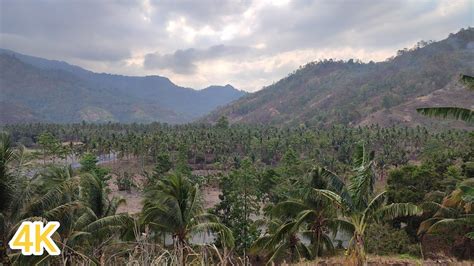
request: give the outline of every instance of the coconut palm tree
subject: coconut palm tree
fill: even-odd
[[[270,254],[268,263],[283,256],[283,254],[287,254],[291,261],[296,261],[303,257],[308,258],[312,258],[322,256],[324,252],[332,252],[334,248],[330,234],[337,234],[338,222],[334,220],[336,213],[327,198],[323,197],[314,197],[313,192],[314,189],[329,189],[328,176],[332,173],[321,167],[316,167],[311,173],[308,178],[304,179],[297,197],[279,203],[273,207],[271,212],[274,217],[270,222],[268,226],[268,233],[260,238],[254,245],[253,250],[266,250]],[[299,237],[303,237],[311,241],[308,246],[301,243]]]
[[[199,233],[208,232],[212,231],[219,234],[224,246],[232,249],[234,244],[234,239],[230,230],[225,226],[217,221],[215,216],[204,211],[197,185],[192,185],[188,179],[180,175],[176,175],[172,174],[167,176],[148,189],[145,193],[144,207],[142,213],[143,222],[156,232],[170,234],[173,240],[173,245],[177,253],[179,263],[185,264],[186,249],[190,247],[190,237]]]
[[[295,221],[289,221],[285,222],[277,218],[276,218],[266,223],[267,227],[267,233],[256,240],[252,245],[250,249],[250,254],[257,255],[263,254],[266,258],[267,264],[284,260],[291,263],[293,262],[297,262],[304,258],[309,259],[313,258],[311,250],[306,244],[301,241],[301,233],[298,226],[295,226],[297,222]]]
[[[349,244],[349,249],[351,256],[359,266],[365,264],[366,256],[364,247],[365,241],[364,237],[367,226],[374,221],[379,221],[383,219],[393,219],[399,217],[417,215],[421,213],[421,209],[412,204],[406,203],[394,203],[386,205],[387,198],[385,191],[378,194],[374,195],[375,176],[373,167],[374,165],[374,153],[367,153],[364,145],[357,145],[354,167],[355,174],[350,177],[348,185],[344,184],[341,179],[336,174],[332,173],[327,175],[331,189],[314,189],[313,197],[324,197],[328,199],[337,207],[340,212],[340,217],[334,220],[338,225],[339,228],[343,228],[347,231],[352,232],[352,237]],[[328,169],[324,171],[330,172]]]
[[[424,108],[418,108],[416,111],[424,115],[432,117],[450,118],[463,121],[470,123],[474,122],[474,110],[465,108],[457,107],[428,107]],[[460,79],[461,83],[465,84],[469,90],[474,91],[474,77],[466,75],[461,74]]]
[[[10,262],[7,253],[7,245],[8,239],[7,237],[9,229],[10,216],[13,215],[12,210],[12,200],[14,196],[15,187],[14,182],[15,179],[12,172],[12,169],[9,168],[12,162],[15,158],[15,152],[13,149],[10,137],[5,133],[1,132],[0,135],[0,263],[8,265]]]
[[[61,225],[53,237],[61,251],[61,257],[52,257],[44,256],[40,257],[32,256],[26,257],[13,254],[16,262],[22,264],[35,264],[41,261],[60,262],[66,264],[70,264],[72,260],[93,261],[100,263],[103,255],[103,247],[127,225],[130,220],[127,214],[115,214],[118,207],[123,201],[116,198],[108,198],[107,191],[100,179],[90,174],[79,176],[74,175],[72,168],[51,166],[32,178],[20,178],[15,183],[15,190],[10,201],[10,209],[16,211],[11,211],[1,224],[2,231],[7,238],[11,237],[22,221],[27,220],[58,221]]]

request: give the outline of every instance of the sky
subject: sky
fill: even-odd
[[[310,1],[298,0],[261,0],[257,1],[241,0],[230,1],[216,0],[73,0],[54,1],[42,0],[0,0],[0,47],[26,54],[64,61],[93,71],[129,75],[158,75],[168,77],[178,85],[199,89],[212,85],[230,84],[239,89],[256,91],[281,79],[300,66],[312,61],[323,59],[359,59],[363,61],[382,61],[396,54],[396,50],[412,47],[420,40],[442,40],[450,34],[474,25],[474,0],[440,0],[436,1],[418,0],[345,0]]]

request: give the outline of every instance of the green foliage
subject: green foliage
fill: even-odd
[[[417,110],[420,114],[432,117],[438,117],[446,119],[451,119],[464,121],[470,123],[474,122],[474,111],[466,108],[454,107],[429,107],[425,108],[418,108]]]
[[[60,157],[64,154],[64,150],[59,140],[52,135],[52,134],[48,132],[43,132],[38,138],[38,144],[42,147],[43,153],[43,160],[45,160],[47,155],[48,156],[52,156],[54,161],[55,157]]]
[[[193,243],[193,236],[209,230],[215,233],[218,251],[233,257],[252,254],[266,261],[283,262],[298,261],[332,254],[332,232],[343,232],[351,236],[349,254],[363,260],[365,249],[359,243],[368,242],[369,226],[377,221],[387,220],[394,229],[402,225],[412,243],[419,241],[416,231],[420,223],[433,216],[444,196],[454,188],[465,189],[458,185],[469,175],[472,158],[472,133],[459,130],[430,131],[422,127],[412,128],[395,127],[385,128],[376,126],[352,128],[341,126],[319,129],[302,125],[298,127],[283,127],[236,125],[223,130],[214,126],[197,124],[174,126],[162,124],[106,124],[100,125],[83,123],[71,125],[38,124],[5,126],[15,143],[22,138],[37,139],[42,132],[51,132],[59,141],[73,143],[71,153],[82,157],[81,169],[49,167],[45,170],[38,170],[38,177],[26,178],[20,168],[20,149],[15,149],[15,160],[10,160],[6,172],[13,177],[12,196],[8,209],[21,211],[7,213],[8,228],[19,219],[32,216],[55,217],[68,225],[61,234],[72,239],[68,244],[94,258],[105,249],[118,245],[127,245],[126,250],[135,250],[134,242],[120,243],[132,240],[134,234],[147,245],[160,246],[163,237],[181,245],[165,246],[166,252],[189,251],[204,248]],[[109,158],[114,168],[123,160],[141,163],[145,170],[155,161],[155,177],[146,186],[145,206],[134,225],[129,225],[126,238],[120,225],[130,221],[114,214],[121,200],[110,196],[106,182],[98,174],[97,158],[92,154],[102,154],[101,158]],[[201,184],[212,188],[216,180],[220,181],[221,201],[211,215],[204,210],[199,192]],[[419,210],[409,203],[425,204],[433,200],[431,211],[425,210],[424,216],[411,217]],[[190,169],[215,172],[217,176],[191,175]],[[235,253],[230,252],[228,244],[231,237],[235,238]],[[119,176],[117,182],[122,188],[129,189],[129,184]],[[461,240],[468,239],[470,231],[460,230]],[[442,216],[447,219],[463,218],[460,208],[457,216]],[[386,180],[388,192],[377,193]],[[460,198],[468,202],[473,197],[467,192]],[[407,165],[408,160],[421,161],[421,165]],[[458,229],[462,219],[451,224]],[[106,228],[92,235],[101,225]],[[335,172],[344,174],[345,178],[338,177]]]
[[[9,135],[3,132],[0,132],[0,215],[7,210],[8,203],[12,196],[13,191],[12,182],[12,176],[9,168],[9,164],[15,159],[15,153],[12,146],[11,140]]]
[[[153,179],[156,180],[160,179],[165,174],[172,169],[172,165],[173,166],[168,153],[160,153],[156,158],[156,163],[153,172]]]
[[[132,178],[128,172],[123,172],[123,174],[119,176],[117,176],[116,182],[119,191],[126,191],[130,192],[132,187],[134,186],[134,183]]]
[[[110,172],[108,169],[100,167],[97,165],[98,161],[97,157],[91,153],[85,153],[82,157],[80,161],[81,167],[81,171],[87,173],[91,173],[95,175],[101,180],[104,182],[110,179],[109,172]]]
[[[467,75],[461,74],[460,77],[461,82],[462,82],[466,85],[469,90],[474,90],[474,77]]]
[[[389,202],[402,202],[421,203],[428,192],[439,190],[442,188],[439,184],[443,176],[436,172],[435,169],[426,164],[421,166],[408,165],[400,168],[391,170],[387,182],[387,193]]]
[[[175,172],[181,175],[187,176],[191,176],[191,168],[189,167],[188,160],[188,147],[184,144],[179,147],[178,154],[178,158],[175,167]]]
[[[224,225],[218,222],[215,216],[205,212],[202,205],[202,201],[198,187],[190,183],[189,180],[181,175],[168,175],[146,189],[143,209],[142,214],[142,220],[144,224],[149,226],[151,230],[157,233],[169,233],[175,242],[183,255],[188,245],[189,238],[198,233],[213,231],[219,236],[222,245],[232,248],[234,245],[234,239],[229,229]],[[184,263],[184,255],[180,256]]]
[[[418,244],[411,243],[410,239],[406,232],[402,229],[398,229],[394,228],[387,224],[372,223],[367,227],[366,238],[366,248],[368,253],[378,255],[387,256],[385,255],[407,254],[411,256],[418,257],[420,256],[420,248]]]
[[[216,124],[216,127],[222,129],[227,129],[229,126],[229,122],[227,117],[225,116],[221,116],[218,120]]]
[[[260,209],[258,195],[257,186],[256,173],[249,159],[244,159],[240,168],[233,171],[227,176],[224,176],[220,185],[223,193],[219,196],[221,202],[215,207],[214,211],[221,220],[224,225],[231,229],[235,239],[235,250],[241,254],[245,253],[259,235],[258,225],[251,219],[259,214]]]
[[[437,235],[450,246],[452,247],[451,253],[462,259],[472,259],[472,245],[470,245],[471,238],[474,231],[474,179],[471,178],[460,182],[457,188],[451,192],[443,199],[441,203],[435,202],[425,202],[425,212],[428,218],[421,223],[418,230],[418,234],[422,237],[425,235]]]
[[[365,247],[364,248],[366,230],[367,226],[374,221],[379,221],[384,219],[391,220],[400,217],[412,216],[421,214],[421,210],[415,205],[408,203],[393,203],[386,206],[386,193],[382,192],[374,196],[374,183],[375,175],[373,166],[374,158],[374,153],[366,150],[364,145],[358,145],[356,149],[354,161],[354,175],[350,176],[349,181],[349,185],[345,185],[340,178],[331,172],[324,169],[325,176],[330,179],[331,189],[314,189],[313,193],[315,197],[323,197],[330,201],[334,207],[340,209],[344,219],[340,220],[346,228],[351,228],[353,236],[349,245],[349,250],[352,257],[356,260],[357,264],[364,264],[366,260]]]

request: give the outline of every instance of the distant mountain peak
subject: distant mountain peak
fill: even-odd
[[[0,116],[0,124],[5,123],[36,121],[67,123],[72,122],[79,122],[84,119],[93,122],[117,121],[122,122],[160,122],[177,123],[190,122],[208,113],[216,108],[239,98],[246,93],[227,86],[216,86],[211,90],[200,91],[178,86],[166,77],[155,75],[137,77],[103,73],[97,73],[60,61],[20,54],[10,50],[0,49],[0,92],[2,99],[8,101],[11,109]]]

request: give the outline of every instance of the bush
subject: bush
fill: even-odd
[[[419,245],[411,243],[408,234],[403,230],[394,228],[387,224],[377,224],[375,223],[368,226],[366,233],[366,246],[367,252],[372,254],[379,255],[407,254],[411,256],[420,257]]]
[[[130,192],[133,185],[133,181],[131,177],[128,172],[124,172],[122,176],[118,176],[116,180],[116,182],[119,191],[126,191]]]

